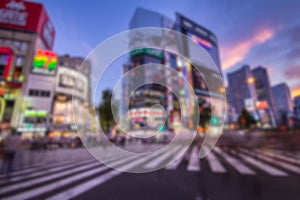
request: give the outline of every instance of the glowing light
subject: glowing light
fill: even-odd
[[[252,77],[251,77],[247,79],[247,81],[249,84],[253,84],[255,81],[256,80]]]
[[[36,68],[43,68],[51,70],[55,69],[57,65],[57,59],[56,54],[55,52],[38,49],[36,52],[36,55],[34,56],[33,63],[33,67]]]
[[[300,88],[294,88],[293,90],[292,88],[291,94],[292,98],[297,97],[295,96],[300,96]]]

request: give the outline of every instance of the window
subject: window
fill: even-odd
[[[21,43],[20,41],[14,41],[13,44],[17,49],[20,49]]]
[[[0,76],[1,78],[4,74],[5,69],[7,66],[9,61],[9,57],[11,57],[7,54],[0,54]]]
[[[41,97],[50,97],[50,91],[41,91],[40,94]]]
[[[28,47],[28,43],[26,42],[22,42],[20,47],[20,51],[27,51]]]
[[[175,69],[176,71],[177,69],[177,65],[176,56],[172,54],[170,56],[170,64],[171,68]]]
[[[16,61],[16,66],[21,67],[24,65],[24,57],[22,56],[17,56]]]
[[[28,93],[29,96],[42,97],[50,97],[51,93],[50,91],[42,90],[30,89]]]
[[[46,118],[44,117],[25,117],[23,121],[23,123],[32,124],[41,124],[46,123]]]

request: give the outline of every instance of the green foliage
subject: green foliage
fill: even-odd
[[[116,122],[113,117],[113,112],[117,114],[118,108],[115,104],[112,104],[112,91],[108,89],[107,89],[102,92],[102,100],[98,108],[99,113],[99,117],[100,123],[102,130],[106,133],[108,132],[110,127],[114,126],[116,123]]]

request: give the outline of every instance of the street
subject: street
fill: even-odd
[[[3,173],[0,177],[0,199],[119,199],[191,199],[195,200],[208,199],[288,199],[299,199],[300,193],[299,189],[300,179],[300,151],[288,151],[262,148],[256,149],[221,147],[215,147],[211,153],[203,159],[198,160],[198,146],[192,146],[182,157],[163,169],[154,172],[138,174],[123,173],[109,168],[95,160],[85,149],[60,149],[34,153],[39,154],[41,162],[37,160],[33,161],[22,169],[16,169],[8,180]],[[158,165],[164,160],[160,157],[155,157],[150,160],[126,158],[115,156],[110,158],[111,161],[125,168],[133,168],[139,165],[146,167]],[[165,159],[174,155],[170,153],[163,158]],[[180,151],[179,147],[175,145],[176,151]]]

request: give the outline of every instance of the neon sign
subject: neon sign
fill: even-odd
[[[44,50],[38,49],[36,52],[36,54],[33,59],[33,71],[34,73],[38,73],[50,75],[53,75],[55,70],[57,66],[57,57],[55,52]]]
[[[191,37],[194,42],[201,45],[202,46],[206,48],[211,49],[212,48],[212,44],[206,40],[203,39],[193,35]]]

